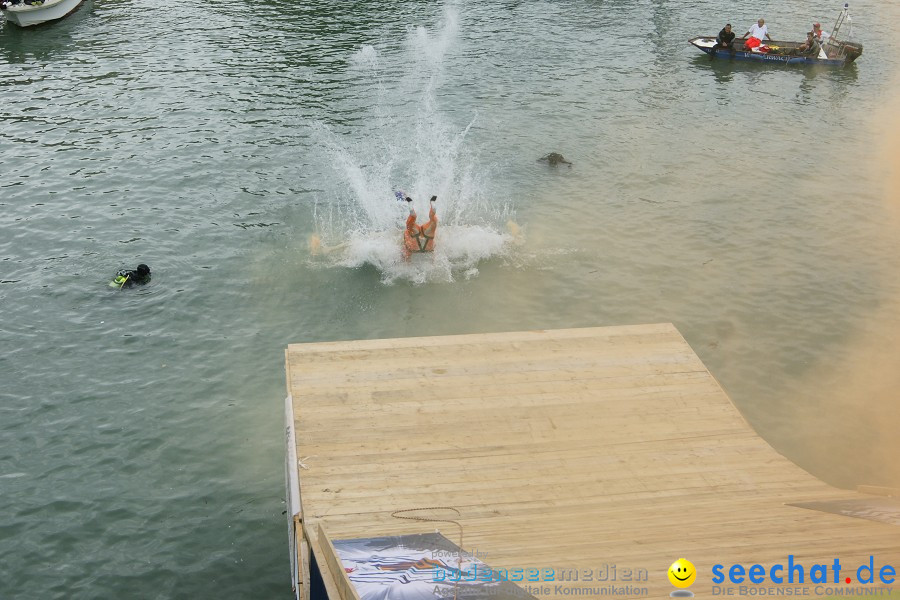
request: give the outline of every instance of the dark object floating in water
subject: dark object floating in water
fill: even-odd
[[[258,223],[247,223],[243,222],[241,223],[234,223],[234,225],[243,229],[256,228],[261,228],[274,226],[281,224],[278,222],[266,223],[262,222]]]
[[[538,161],[548,162],[547,163],[552,166],[556,166],[559,164],[567,164],[571,169],[572,163],[566,160],[560,153],[552,152],[538,159]]]
[[[118,271],[114,279],[109,282],[109,286],[118,289],[129,288],[138,285],[144,285],[150,282],[151,276],[150,268],[145,264],[139,264],[136,270],[130,270],[122,269]]]

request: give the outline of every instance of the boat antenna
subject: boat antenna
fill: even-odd
[[[849,25],[848,29],[847,38],[848,42],[852,36],[852,18],[849,12],[849,7],[848,3],[845,3],[846,20]]]
[[[845,21],[850,24],[847,38],[849,40],[852,33],[852,19],[849,13],[849,3],[845,2],[843,8],[836,21],[831,34],[831,39],[835,39],[842,26]]]

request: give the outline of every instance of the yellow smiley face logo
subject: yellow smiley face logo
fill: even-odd
[[[680,588],[687,588],[695,581],[697,573],[693,564],[689,561],[683,558],[679,558],[668,568],[668,577],[673,586]]]

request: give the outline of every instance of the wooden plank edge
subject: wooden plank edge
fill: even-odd
[[[882,486],[864,485],[857,485],[857,492],[865,494],[889,497],[900,497],[900,489]]]
[[[285,371],[286,375],[285,379],[286,385],[286,392],[288,396],[292,396],[292,390],[291,388],[292,382],[290,364],[290,355],[288,349],[285,349]]]
[[[591,337],[600,337],[613,338],[625,335],[670,335],[674,332],[679,338],[684,339],[671,322],[645,324],[555,329],[542,329],[428,336],[404,337],[294,343],[288,345],[287,353],[299,354],[338,351],[366,351],[413,347],[435,347],[483,342],[488,340],[501,343],[532,342],[550,339],[565,339]]]
[[[335,548],[332,543],[320,521],[318,525],[318,541],[334,577],[336,581],[342,600],[360,600],[359,596],[348,574],[344,568]]]
[[[309,526],[308,522],[303,524],[305,538],[308,542],[310,553],[315,559],[326,593],[328,600],[345,600],[337,583],[339,575],[334,572],[318,538],[310,535]],[[344,572],[343,568],[339,565],[340,571]],[[330,551],[333,552],[333,546]]]
[[[304,552],[304,539],[297,455],[292,395],[288,394],[285,400],[285,475],[286,495],[285,500],[288,526],[292,589],[297,600],[307,600],[309,595],[308,563],[308,551]]]

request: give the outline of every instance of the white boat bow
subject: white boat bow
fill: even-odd
[[[7,20],[21,27],[27,27],[61,19],[75,11],[85,0],[47,0],[39,4],[28,4],[22,3],[9,5],[3,12],[6,16]]]

